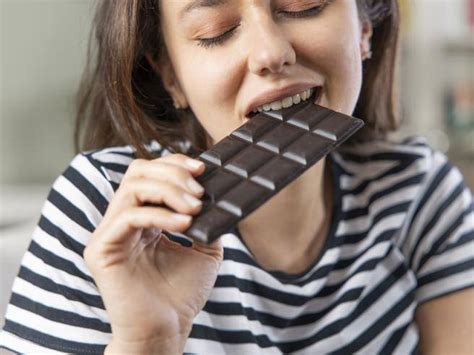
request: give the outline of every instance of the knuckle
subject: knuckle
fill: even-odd
[[[178,153],[179,154],[175,154],[177,155],[177,159],[184,163],[184,162],[188,159],[190,158],[184,154]]]
[[[189,171],[186,170],[182,168],[179,168],[178,176],[181,182],[186,186],[187,186],[186,181],[192,177],[192,176]]]
[[[201,210],[202,206],[202,202],[199,199],[193,198],[193,196],[189,194],[185,193],[180,195],[183,207],[181,211],[187,214],[194,214]]]
[[[146,160],[140,158],[136,158],[138,159],[135,159],[130,163],[126,173],[127,176],[127,172],[129,176],[135,174],[136,174],[141,170],[142,170],[145,164],[146,164]]]
[[[180,187],[173,185],[169,185],[169,186],[165,191],[164,189],[163,199],[166,204],[182,210],[182,207],[186,206],[186,204],[182,202],[182,198],[181,197],[183,193],[182,189]]]
[[[190,178],[191,174],[183,168],[175,165],[168,164],[166,168],[167,168],[168,172],[167,176],[165,177],[165,181],[171,182],[175,184],[178,184],[183,187],[186,187],[186,180]]]
[[[129,208],[129,209],[122,211],[118,218],[119,223],[121,223],[128,229],[133,228],[136,222],[140,217],[138,213],[137,215],[137,211],[136,208]]]
[[[140,179],[134,178],[130,178],[126,183],[122,183],[116,193],[116,195],[120,197],[122,199],[124,199],[129,202],[132,202],[136,200],[136,197],[137,191],[136,191],[139,180]]]
[[[196,212],[195,207],[189,206],[189,205],[185,203],[182,208],[181,208],[177,211],[182,214],[186,214],[191,215],[195,213]]]
[[[170,173],[176,176],[181,177],[185,174],[186,174],[186,170],[183,167],[175,165],[176,164],[167,164],[167,168],[169,169]]]
[[[185,155],[181,153],[175,153],[170,155],[169,156],[170,160],[171,159],[180,161],[186,159],[186,155]]]
[[[124,233],[130,233],[137,228],[136,226],[140,225],[141,220],[141,216],[137,212],[136,208],[130,208],[125,210],[118,215],[116,219],[116,224],[117,222],[116,229],[118,230],[127,231]]]
[[[130,175],[129,175],[126,181],[124,180],[123,179],[121,183],[119,189],[121,188],[123,190],[129,190],[135,186],[140,180],[142,179],[136,176]]]
[[[145,161],[144,159],[138,158],[136,159],[135,159],[130,163],[129,167],[134,169],[141,168],[143,165]]]
[[[148,229],[158,228],[159,229],[166,229],[166,215],[169,210],[163,207],[154,207],[153,209],[149,209],[144,211],[142,223],[142,227]]]
[[[173,163],[179,166],[180,166],[181,169],[184,169],[185,163],[189,158],[189,157],[184,154],[180,153],[174,153],[176,154],[171,154],[164,157],[162,159],[163,162]]]

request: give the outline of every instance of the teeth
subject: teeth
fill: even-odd
[[[293,102],[292,97],[288,97],[282,100],[282,106],[283,108],[287,108],[291,106],[292,106]]]
[[[280,110],[282,107],[282,101],[275,101],[270,104],[272,110]]]
[[[272,102],[258,107],[257,109],[253,110],[253,112],[258,112],[274,110],[279,110],[283,108],[287,108],[306,100],[314,93],[314,89],[309,89],[295,95],[287,97],[281,100]]]

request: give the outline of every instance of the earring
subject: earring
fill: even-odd
[[[177,110],[181,109],[181,107],[179,103],[177,103],[174,99],[173,101],[173,105]]]
[[[367,51],[363,52],[362,56],[363,60],[370,59],[372,58],[372,51],[368,50],[370,51]]]

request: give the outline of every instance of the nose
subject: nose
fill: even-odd
[[[285,34],[279,26],[270,18],[261,16],[258,21],[254,21],[253,31],[250,31],[250,40],[251,46],[248,58],[248,66],[250,71],[257,75],[264,75],[269,72],[274,74],[282,72],[285,66],[295,64],[296,60],[296,54],[293,47],[290,42],[285,36]]]

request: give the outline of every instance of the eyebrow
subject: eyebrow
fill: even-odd
[[[179,14],[179,18],[181,19],[187,14],[197,9],[209,7],[215,7],[223,5],[229,2],[229,0],[194,0],[187,5],[181,10]]]

